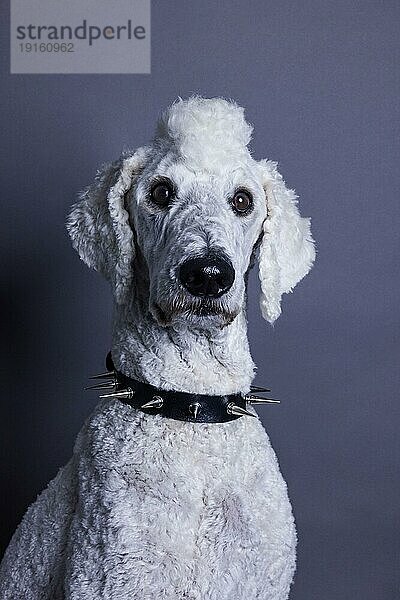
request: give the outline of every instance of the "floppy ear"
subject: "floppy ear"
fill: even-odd
[[[263,317],[272,324],[281,315],[281,297],[283,293],[291,292],[294,287],[310,270],[315,258],[315,249],[310,230],[310,219],[301,217],[297,207],[297,197],[294,191],[287,188],[276,167],[276,163],[262,160],[259,164],[262,171],[267,204],[267,216],[263,225],[263,234],[259,254],[259,274],[261,285],[261,293],[260,304]]]
[[[98,173],[94,183],[83,191],[78,202],[73,206],[67,220],[67,229],[72,240],[72,244],[79,254],[80,258],[90,267],[102,273],[111,283],[117,302],[122,303],[131,285],[133,274],[132,263],[134,256],[134,241],[133,232],[129,223],[129,215],[124,205],[125,195],[130,188],[134,178],[144,164],[146,155],[146,148],[141,148],[132,155],[123,157],[114,163],[105,166]]]

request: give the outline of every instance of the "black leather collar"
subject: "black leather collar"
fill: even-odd
[[[205,395],[159,389],[149,384],[132,379],[115,369],[110,352],[106,360],[107,372],[94,376],[93,379],[99,379],[98,384],[85,389],[96,389],[106,392],[100,397],[116,399],[148,414],[158,414],[164,417],[182,421],[201,423],[222,423],[232,421],[244,416],[257,417],[256,413],[247,410],[247,403],[251,401],[251,397],[240,393],[220,396]]]

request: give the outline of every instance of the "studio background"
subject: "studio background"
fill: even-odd
[[[111,294],[102,277],[84,267],[71,247],[64,226],[66,214],[78,191],[92,182],[97,166],[118,156],[123,149],[141,146],[152,136],[158,112],[177,97],[197,94],[232,98],[245,107],[247,118],[256,127],[252,147],[254,157],[275,159],[288,185],[298,191],[302,216],[312,216],[312,227],[318,250],[317,263],[309,276],[284,300],[283,314],[272,329],[259,315],[257,272],[253,272],[250,284],[249,337],[258,372],[257,382],[269,384],[282,404],[258,409],[288,484],[299,533],[297,573],[291,600],[391,600],[398,596],[399,520],[398,296],[399,220],[399,3],[392,1],[226,1],[152,1],[152,75],[9,75],[8,8],[1,2],[1,239],[3,306],[3,383],[1,397],[1,543],[3,551],[27,507],[70,456],[77,432],[97,402],[96,395],[82,391],[87,375],[100,371],[110,343]]]

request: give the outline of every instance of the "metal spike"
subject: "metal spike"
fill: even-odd
[[[254,385],[251,385],[250,388],[251,391],[259,393],[266,392],[271,392],[271,389]]]
[[[146,409],[161,408],[163,405],[163,398],[159,396],[153,396],[152,400],[151,400],[147,402],[141,406],[141,409]]]
[[[113,371],[108,371],[110,372],[106,372],[94,375],[89,377],[89,379],[104,379],[112,377],[115,377],[115,372]]]
[[[195,418],[193,419],[197,419],[197,416],[199,411],[201,407],[200,403],[196,402],[189,405],[189,413]]]
[[[280,403],[280,400],[278,400],[270,398],[263,398],[250,395],[246,395],[245,397],[246,401],[250,403],[251,404],[255,404],[274,403]]]
[[[103,389],[114,388],[118,385],[116,381],[109,381],[100,383],[97,384],[92,386],[88,386],[83,389],[85,390],[99,390]]]
[[[127,388],[126,390],[116,391],[106,394],[100,395],[100,398],[109,398],[132,399],[134,392],[131,388]]]
[[[231,415],[242,416],[247,416],[256,417],[258,416],[254,414],[246,409],[234,404],[233,402],[232,402],[227,405],[227,413]]]

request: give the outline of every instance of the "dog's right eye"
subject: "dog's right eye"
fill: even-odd
[[[152,201],[159,206],[163,207],[168,205],[174,196],[174,189],[172,185],[169,181],[163,181],[155,184],[151,189],[150,196]]]

